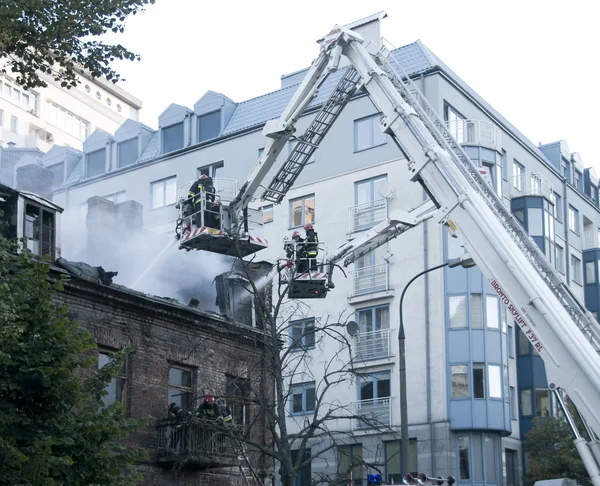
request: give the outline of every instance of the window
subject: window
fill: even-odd
[[[452,398],[460,398],[469,396],[468,377],[468,365],[452,365],[451,368],[452,392]]]
[[[568,215],[569,220],[568,218],[569,229],[573,232],[577,234],[579,234],[579,211],[570,205],[569,204]]]
[[[497,365],[488,365],[488,374],[489,390],[489,394],[490,398],[502,398],[502,382],[501,367]]]
[[[271,203],[270,205],[264,206],[261,208],[263,219],[263,224],[273,222],[273,206]]]
[[[459,480],[470,480],[469,448],[469,436],[459,436],[457,441],[458,443],[459,469]]]
[[[220,161],[222,162],[218,162],[198,168],[197,173],[197,177],[200,177],[202,175],[206,175],[212,177],[213,179],[217,178],[222,175],[224,167],[224,162]]]
[[[11,131],[15,133],[18,133],[18,118],[14,116],[11,116]]]
[[[450,328],[454,328],[467,327],[466,295],[460,295],[458,296],[450,296],[448,300],[449,300],[449,324]]]
[[[183,122],[182,122],[166,127],[162,128],[162,143],[163,153],[167,153],[183,148],[184,144],[184,126]]]
[[[357,322],[359,323],[359,341],[356,342],[355,359],[369,360],[388,357],[390,352],[387,335],[380,331],[388,330],[390,325],[389,309],[388,305],[370,307],[357,310],[356,315]]]
[[[561,221],[562,221],[562,200],[560,195],[555,192],[553,192],[553,197],[552,195],[553,203],[553,215],[556,220]]]
[[[126,362],[125,360],[116,377],[114,377],[104,390],[108,393],[102,397],[103,406],[107,407],[116,402],[119,402],[124,405],[125,403],[126,394],[127,372]],[[109,363],[112,353],[105,351],[100,351],[98,358],[98,368],[100,369]]]
[[[565,273],[564,268],[564,249],[556,244],[555,251],[555,266],[556,270],[563,274]]]
[[[508,326],[508,352],[509,358],[514,358],[515,356],[514,327],[510,326],[509,328]]]
[[[0,126],[3,126],[4,124],[4,111],[2,110],[0,110]]]
[[[486,481],[494,483],[496,482],[496,458],[495,441],[493,437],[489,436],[485,436],[484,441],[484,445],[486,472]]]
[[[481,363],[473,363],[473,398],[486,398],[485,368],[485,364]]]
[[[174,204],[176,203],[176,176],[151,183],[151,195],[152,209],[158,208]]]
[[[444,119],[446,123],[448,129],[454,138],[459,144],[464,143],[464,120],[466,119],[450,106],[448,104],[444,104]]]
[[[202,142],[218,137],[220,133],[221,129],[221,110],[198,116],[198,142]]]
[[[510,401],[511,401],[510,405],[511,419],[513,420],[517,420],[518,416],[518,409],[517,407],[518,405],[516,397],[516,391],[515,387],[511,386],[510,389]]]
[[[508,402],[510,399],[509,383],[508,366],[503,366],[503,380],[504,400]]]
[[[48,170],[53,173],[53,177],[52,188],[54,189],[59,187],[63,185],[64,179],[64,163],[60,163],[47,167]]]
[[[581,192],[583,192],[583,183],[582,174],[580,171],[576,170],[574,172],[574,185],[577,190]]]
[[[265,149],[264,147],[258,149],[258,156],[259,160],[260,158],[263,154]]]
[[[482,435],[478,434],[473,434],[471,438],[472,442],[473,458],[474,478],[476,482],[484,482],[484,467],[482,449]]]
[[[138,159],[138,137],[126,141],[118,143],[117,148],[118,166],[119,168],[128,166],[134,164]]]
[[[550,393],[548,389],[535,388],[535,398],[536,416],[547,417],[551,415]]]
[[[234,423],[243,425],[249,422],[247,403],[250,393],[250,385],[248,379],[227,375],[226,378],[227,383],[226,384],[227,402],[231,409]]]
[[[582,281],[581,274],[581,260],[574,255],[571,255],[571,277],[572,281],[581,285]]]
[[[311,463],[309,462],[296,471],[295,486],[312,486],[312,480]],[[292,464],[296,464],[300,460],[299,454],[300,450],[291,450],[291,456]],[[304,449],[304,453],[301,459],[301,463],[309,460],[311,456],[311,450],[310,448]]]
[[[290,340],[290,347],[294,350],[300,350],[311,349],[315,347],[315,319],[313,318],[290,322],[291,331]]]
[[[483,328],[483,313],[482,294],[476,293],[472,293],[470,296],[470,323],[472,328]]]
[[[508,449],[505,449],[506,465],[506,470],[507,486],[517,486],[521,483],[518,475],[518,460],[517,451]]]
[[[27,241],[26,246],[32,253],[38,256],[47,255],[54,257],[55,235],[55,217],[54,213],[34,204],[27,203],[25,208],[24,229],[24,236]]]
[[[522,416],[532,416],[532,403],[531,390],[521,390],[521,398],[520,402],[521,406],[521,412]]]
[[[33,111],[37,117],[38,103],[38,95],[31,91],[27,91],[15,85],[11,79],[0,75],[0,96],[2,96],[25,111]]]
[[[290,140],[288,143],[288,156],[291,155],[298,141],[296,140]],[[315,154],[314,151],[310,158],[306,163],[307,165],[315,162]],[[294,160],[298,160],[297,157],[299,156],[295,156]],[[305,147],[304,152],[308,146],[307,146],[305,144]]]
[[[106,153],[105,149],[102,149],[86,154],[86,177],[89,178],[100,175],[105,173],[106,167]]]
[[[315,223],[315,198],[313,194],[299,198],[290,201],[290,227],[293,228],[305,225],[307,223]]]
[[[352,216],[352,225],[354,231],[361,231],[369,228],[383,220],[387,217],[387,201],[381,193],[382,185],[387,182],[387,174],[370,179],[356,182],[354,186],[355,198],[355,207]]]
[[[104,196],[104,198],[111,201],[116,204],[123,202],[126,200],[126,191],[121,191],[116,193],[115,193]]]
[[[529,342],[522,330],[519,328],[518,336],[519,344],[519,355],[521,356],[525,356],[530,354]]]
[[[375,400],[383,398],[389,398],[391,395],[391,387],[390,378],[391,376],[389,371],[388,371],[369,374],[358,375],[359,387],[359,400],[364,401]]]
[[[68,111],[56,104],[48,102],[46,106],[47,119],[50,123],[80,140],[84,140],[87,138],[89,129],[89,122]]]
[[[316,397],[315,382],[308,382],[310,383],[296,384],[292,385],[290,389],[290,396],[291,400],[290,405],[290,414],[293,415],[306,414],[314,411],[315,407]]]
[[[592,262],[585,262],[585,283],[589,285],[590,284],[594,284],[598,283],[596,276],[596,272],[595,268],[596,262],[594,261],[590,261]]]
[[[488,329],[499,329],[500,322],[499,321],[499,298],[492,296],[486,296],[486,325]]]
[[[168,400],[168,404],[174,402],[185,412],[189,411],[192,401],[192,372],[191,370],[174,366],[169,368],[169,377]]]
[[[379,125],[380,115],[376,114],[371,116],[354,121],[354,151],[357,152],[381,145],[387,143],[387,136],[380,130]]]
[[[338,474],[342,477],[346,477],[348,480],[353,479],[353,486],[363,486],[363,471],[362,448],[361,444],[338,446]]]
[[[401,441],[391,441],[389,442],[384,442],[385,454],[385,475],[387,479],[386,484],[402,484],[401,463]],[[418,446],[417,439],[409,439],[408,450],[408,457],[407,462],[408,472],[414,476],[418,475]]]
[[[517,189],[518,191],[522,191],[523,189],[524,176],[525,170],[524,166],[517,161],[513,159],[513,187]]]

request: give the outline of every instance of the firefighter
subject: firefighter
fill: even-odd
[[[307,265],[308,269],[312,271],[317,270],[317,260],[316,260],[318,253],[318,236],[314,229],[312,223],[307,223],[304,227],[306,233],[305,244],[305,249],[304,256],[307,260]]]
[[[185,413],[175,402],[171,402],[168,407],[168,418],[177,425],[170,429],[170,449],[177,450],[183,446],[182,435],[183,422],[185,419]]]
[[[223,422],[226,424],[232,424],[233,422],[232,413],[230,408],[224,398],[221,397],[217,399],[217,404],[220,408],[223,418]]]
[[[216,420],[223,421],[223,416],[222,411],[218,404],[217,404],[213,395],[209,393],[205,397],[203,402],[197,411],[197,415],[201,418],[211,420]]]
[[[201,214],[202,206],[202,193],[205,193],[204,226],[213,227],[220,227],[220,213],[218,204],[214,203],[215,197],[215,190],[212,178],[203,173],[191,186],[188,194],[188,198],[192,205],[195,218],[194,224],[199,227],[202,226]]]

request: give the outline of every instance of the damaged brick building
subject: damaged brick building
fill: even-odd
[[[148,449],[151,460],[138,466],[145,485],[197,485],[236,486],[259,484],[255,476],[268,485],[273,474],[271,463],[234,437],[244,437],[258,444],[265,444],[269,441],[261,408],[255,404],[270,394],[269,380],[262,362],[265,340],[251,303],[239,306],[239,299],[232,299],[234,282],[239,286],[239,279],[219,278],[221,314],[202,310],[202,303],[197,301],[188,306],[174,299],[158,297],[137,291],[110,282],[110,274],[98,273],[97,267],[69,262],[60,258],[60,244],[57,230],[61,209],[36,194],[0,186],[0,208],[4,213],[3,219],[9,222],[8,236],[26,238],[28,246],[40,255],[49,254],[54,262],[51,268],[52,275],[66,274],[70,278],[57,299],[69,307],[70,316],[92,334],[98,346],[99,367],[106,362],[111,352],[128,347],[134,348],[122,370],[109,387],[105,402],[121,401],[130,417],[150,417],[150,427],[129,437],[132,443]],[[175,402],[187,411],[198,405],[207,392],[225,397],[233,410],[236,434],[228,433],[229,441],[207,445],[206,439],[215,443],[218,433],[205,433],[188,419],[182,426],[187,437],[185,445],[172,445],[173,423],[165,425],[168,403]],[[266,270],[257,264],[252,271],[262,273]]]

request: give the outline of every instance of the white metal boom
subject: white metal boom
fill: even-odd
[[[412,181],[419,182],[431,198],[431,202],[408,213],[399,212],[341,248],[333,257],[332,263],[346,257],[347,263],[421,222],[434,217],[441,223],[447,225],[461,241],[512,316],[544,361],[550,389],[560,388],[565,391],[594,432],[600,436],[600,326],[573,294],[482,176],[433,111],[426,100],[385,49],[375,51],[356,34],[336,26],[327,38],[318,60],[314,63],[280,121],[265,126],[265,134],[273,139],[243,189],[238,208],[246,206],[266,171],[289,136],[294,123],[312,98],[315,88],[331,57],[333,68],[337,66],[341,53],[347,57],[372,101],[382,114],[380,128],[394,138],[406,158]],[[588,448],[579,448],[595,486],[600,486],[600,472]]]

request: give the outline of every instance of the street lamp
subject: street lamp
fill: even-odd
[[[399,319],[400,321],[398,334],[399,352],[399,369],[400,391],[401,438],[401,469],[404,475],[407,471],[408,449],[409,436],[408,431],[407,404],[406,377],[405,332],[403,322],[403,302],[405,294],[410,285],[419,277],[429,272],[445,267],[453,268],[459,266],[465,268],[470,268],[476,265],[473,259],[467,254],[460,257],[450,259],[444,263],[425,270],[414,276],[405,286],[401,294],[399,306]]]

